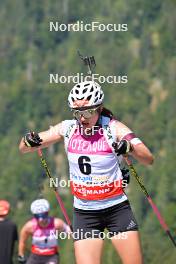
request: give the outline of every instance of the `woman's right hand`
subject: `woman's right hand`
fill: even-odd
[[[24,144],[28,147],[36,147],[41,146],[41,142],[43,141],[40,137],[38,133],[32,132],[28,132],[24,137]]]

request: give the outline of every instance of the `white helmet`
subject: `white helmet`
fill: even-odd
[[[42,213],[47,212],[50,210],[50,206],[48,201],[45,199],[38,199],[34,201],[33,201],[31,205],[31,210],[32,214],[38,214]]]
[[[68,97],[68,103],[70,108],[76,108],[82,106],[94,106],[99,105],[103,102],[104,96],[104,94],[99,84],[93,81],[85,81],[75,85],[70,92],[69,96]],[[81,102],[81,106],[80,104]]]

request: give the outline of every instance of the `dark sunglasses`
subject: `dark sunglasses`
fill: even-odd
[[[73,115],[76,119],[80,119],[81,117],[82,116],[87,119],[91,118],[94,114],[95,116],[95,112],[96,114],[98,109],[99,109],[99,106],[95,108],[82,110],[72,109]]]
[[[42,218],[42,219],[46,219],[48,216],[48,212],[45,213],[35,214],[34,213],[34,217],[37,219]]]

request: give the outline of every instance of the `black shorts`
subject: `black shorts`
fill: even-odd
[[[100,238],[104,239],[106,237],[112,238],[114,235],[123,236],[123,232],[138,230],[138,225],[132,211],[128,200],[121,203],[111,207],[105,209],[97,210],[82,210],[74,208],[73,221],[73,237],[74,241],[89,238]],[[106,228],[108,232],[104,233],[104,231]]]
[[[39,255],[31,253],[28,259],[26,264],[59,264],[59,255],[57,254],[49,256]]]

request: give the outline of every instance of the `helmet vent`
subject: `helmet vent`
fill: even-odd
[[[88,83],[83,86],[85,87],[91,85]]]
[[[79,90],[76,89],[75,92],[77,94],[79,94]]]
[[[94,101],[94,103],[96,103],[98,99],[98,96]]]
[[[93,85],[90,90],[90,92],[93,92],[94,88],[93,90]]]
[[[83,91],[83,93],[87,92],[88,87],[87,89],[86,87]]]
[[[72,96],[71,98],[74,103],[75,100]]]
[[[98,93],[98,91],[96,91],[95,97],[97,97]]]
[[[80,85],[78,84],[75,86],[78,88],[80,88]]]
[[[88,101],[91,99],[92,95],[89,95],[87,98]]]

